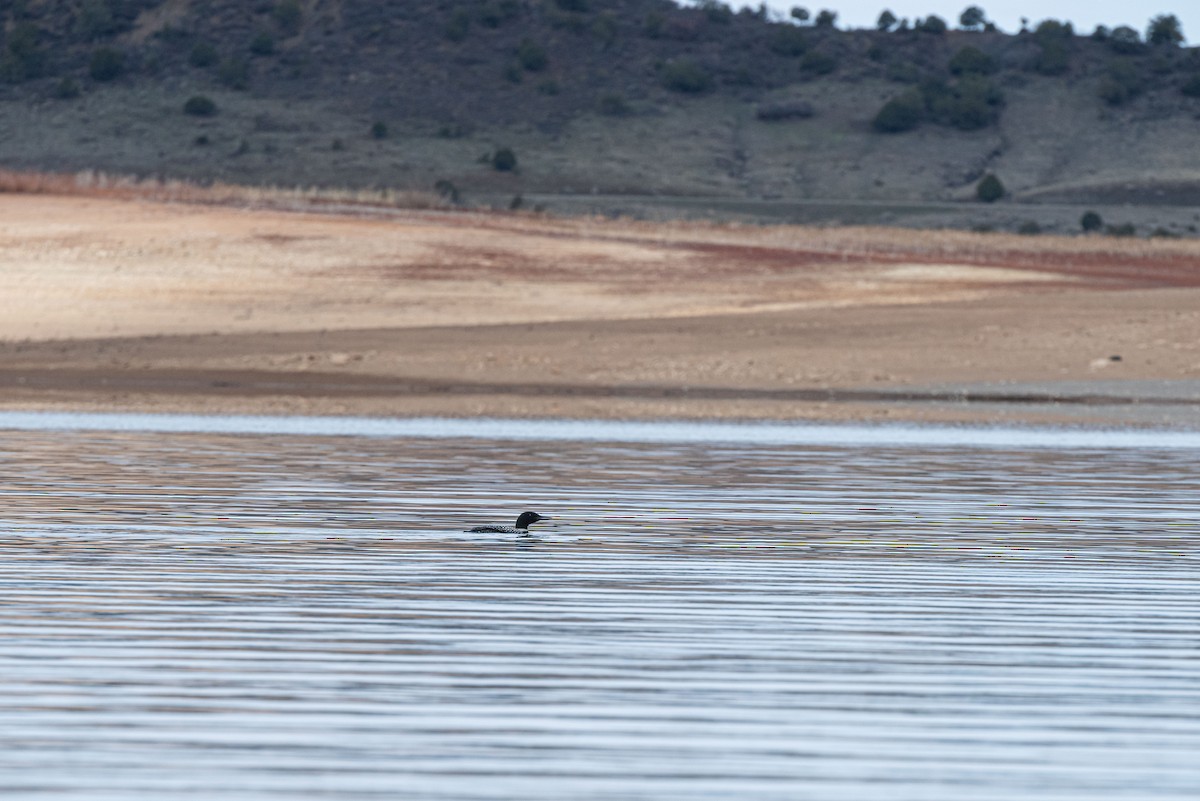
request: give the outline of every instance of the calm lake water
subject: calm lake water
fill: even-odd
[[[866,800],[1189,799],[1200,797],[1200,450],[1194,435],[934,429],[590,425],[0,415],[3,527],[0,537],[0,791],[5,798],[172,799],[841,799]],[[471,524],[511,521],[527,507],[555,517],[532,539],[462,533]]]

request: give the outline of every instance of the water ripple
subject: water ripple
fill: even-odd
[[[39,798],[422,799],[954,799],[1193,799],[1200,785],[1200,604],[1196,604],[1200,474],[1187,450],[728,444],[359,438],[287,435],[8,431],[0,439],[6,474],[0,556],[0,765],[6,796]],[[528,505],[556,518],[534,539],[468,535],[467,526],[512,517]]]

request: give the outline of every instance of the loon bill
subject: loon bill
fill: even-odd
[[[486,525],[469,529],[467,533],[498,533],[527,535],[529,526],[538,521],[551,519],[535,512],[526,511],[517,518],[514,526]]]

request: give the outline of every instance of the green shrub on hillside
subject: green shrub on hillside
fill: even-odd
[[[664,87],[670,90],[683,93],[696,94],[709,91],[713,85],[713,80],[710,74],[700,65],[689,59],[676,59],[663,66],[660,77]]]
[[[214,101],[207,96],[199,95],[190,97],[184,104],[183,109],[184,113],[191,116],[206,117],[215,115],[217,111],[217,107]]]
[[[275,38],[265,31],[257,34],[251,42],[249,46],[250,52],[256,56],[267,56],[275,53]]]
[[[577,13],[587,13],[590,9],[590,4],[588,0],[555,0],[557,6],[561,9],[565,11]]]
[[[219,81],[226,86],[235,90],[245,90],[249,87],[250,69],[248,62],[240,58],[228,58],[221,62],[217,75]]]
[[[189,53],[188,62],[192,67],[199,68],[205,68],[213,65],[217,63],[219,59],[219,55],[215,47],[209,43],[205,42],[198,42]]]
[[[519,0],[489,0],[478,7],[477,18],[480,24],[488,28],[498,28],[504,24],[516,18],[520,15],[522,8]]]
[[[948,29],[948,27],[944,19],[935,15],[931,15],[926,18],[918,22],[915,26],[916,30],[926,33],[934,34],[938,35],[945,34]]]
[[[389,134],[388,126],[383,121],[377,121],[370,127],[370,134],[372,138],[379,140],[386,139]]]
[[[987,21],[985,11],[978,6],[969,6],[960,14],[959,21],[960,26],[966,30],[978,30],[983,28]]]
[[[1107,104],[1115,106],[1122,105],[1140,94],[1144,85],[1143,78],[1133,60],[1126,58],[1113,61],[1109,66],[1106,77],[1102,81],[1098,91],[1100,96]]]
[[[1091,233],[1100,230],[1103,226],[1103,222],[1102,218],[1097,212],[1088,210],[1081,217],[1080,223],[1082,230],[1086,233]]]
[[[94,81],[105,82],[113,80],[120,76],[124,70],[125,60],[124,53],[111,47],[101,47],[94,51],[89,63],[89,74]]]
[[[494,152],[491,158],[491,162],[492,166],[496,171],[507,172],[515,170],[517,165],[517,157],[512,149],[505,147],[499,149]]]
[[[596,16],[591,25],[591,33],[606,49],[612,46],[616,42],[619,30],[617,20],[615,16],[608,12]]]
[[[1050,76],[1063,74],[1069,70],[1074,36],[1073,25],[1069,22],[1064,23],[1050,18],[1040,23],[1034,31],[1034,39],[1040,49],[1030,66],[1037,73]]]
[[[838,13],[828,9],[822,9],[817,15],[814,21],[814,26],[820,28],[831,28],[835,27],[837,17]]]
[[[1146,40],[1150,45],[1159,46],[1165,45],[1178,46],[1184,41],[1181,25],[1177,17],[1172,14],[1161,14],[1151,19],[1147,31]]]
[[[600,96],[597,102],[597,108],[600,113],[607,116],[622,116],[626,115],[630,112],[630,108],[626,100],[621,94],[615,93],[607,93]]]
[[[987,203],[993,203],[1000,199],[1004,196],[1006,191],[1001,181],[993,173],[988,173],[976,184],[976,197],[979,201]]]
[[[960,49],[951,59],[948,65],[950,72],[955,75],[965,75],[974,74],[985,75],[994,72],[996,68],[994,60],[978,48],[971,46],[967,46]]]
[[[1188,97],[1200,98],[1200,73],[1196,73],[1189,78],[1181,87],[1181,93]]]
[[[548,63],[547,54],[542,47],[530,39],[526,38],[521,41],[516,52],[517,61],[524,70],[536,72],[545,69]]]
[[[920,86],[919,92],[924,104],[925,118],[941,125],[955,127],[961,130],[975,130],[991,124],[998,119],[1004,103],[1003,94],[995,84],[982,76],[968,75],[951,85],[936,79],[924,81]]]
[[[299,33],[303,19],[303,11],[298,0],[280,0],[273,9],[272,14],[275,23],[286,36],[293,36]]]
[[[718,0],[700,0],[695,6],[704,12],[706,18],[710,23],[719,24],[728,24],[733,20],[734,12],[730,6]]]
[[[1039,74],[1050,76],[1065,74],[1070,68],[1070,50],[1067,44],[1061,41],[1050,41],[1043,44],[1031,65],[1033,70]]]
[[[648,38],[653,39],[658,39],[662,37],[664,33],[666,22],[666,18],[662,13],[654,11],[647,14],[643,20],[642,29],[643,34]]]
[[[1004,102],[1003,94],[996,85],[979,76],[968,76],[960,81],[952,90],[950,102],[944,111],[945,122],[961,130],[976,130],[992,124],[998,119]]]
[[[1046,19],[1039,23],[1034,32],[1035,39],[1040,43],[1051,41],[1070,41],[1074,36],[1074,30],[1071,22],[1062,22],[1052,19]]]
[[[44,55],[39,45],[40,34],[38,28],[29,22],[20,22],[7,35],[3,50],[0,54],[0,80],[10,83],[17,83],[38,77],[42,72],[44,61]]]
[[[1120,54],[1129,55],[1140,53],[1144,49],[1138,31],[1128,26],[1119,26],[1111,31],[1107,39],[1110,49]]]
[[[70,77],[63,77],[56,85],[53,93],[55,98],[64,100],[78,98],[81,93],[81,88],[78,82],[74,79]]]
[[[838,63],[836,58],[830,54],[821,50],[812,50],[803,56],[800,62],[801,69],[805,72],[814,75],[823,75],[831,73],[836,70]]]
[[[73,24],[75,34],[86,41],[94,41],[116,33],[118,29],[112,10],[106,0],[83,0],[75,13]]]
[[[454,11],[443,30],[443,34],[445,38],[453,42],[459,42],[464,40],[467,36],[469,32],[471,15],[469,11],[464,8],[459,8]]]
[[[898,133],[910,130],[917,127],[923,121],[925,110],[925,103],[921,92],[916,89],[911,89],[885,103],[872,121],[872,126],[876,131],[884,133]]]
[[[793,25],[778,25],[772,35],[769,46],[772,51],[778,55],[788,57],[797,57],[803,55],[808,50],[808,34],[802,29]]]

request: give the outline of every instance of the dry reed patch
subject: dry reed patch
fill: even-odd
[[[116,175],[90,170],[70,174],[0,169],[0,193],[23,194],[45,194],[91,198],[213,205],[240,205],[281,210],[310,211],[314,210],[335,211],[342,207],[348,210],[366,211],[373,209],[435,210],[449,208],[444,200],[435,193],[393,189],[359,190],[313,187],[257,187],[217,182],[205,185],[179,180]]]

